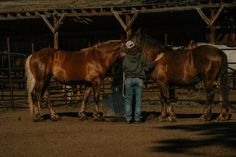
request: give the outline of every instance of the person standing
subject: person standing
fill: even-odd
[[[149,69],[154,68],[158,60],[162,58],[163,57],[163,53],[159,55],[158,55],[156,59],[150,62],[148,62],[144,56],[132,40],[130,40],[126,42],[127,53],[123,60],[122,64],[123,72],[125,76],[125,105],[125,112],[124,116],[128,124],[134,122],[138,123],[142,122],[141,108],[142,102],[143,86],[143,81],[145,78],[145,69]],[[131,105],[134,104],[134,106]]]

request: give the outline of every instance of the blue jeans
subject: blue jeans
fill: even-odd
[[[133,117],[135,121],[140,121],[142,117],[141,112],[142,97],[143,87],[143,80],[139,78],[127,78],[125,83],[125,113],[124,117],[125,117],[127,121],[131,121]],[[134,104],[134,107],[131,105]],[[134,111],[132,110],[133,108],[134,110]],[[134,97],[134,101],[133,99]],[[133,115],[134,112],[134,116]],[[134,94],[136,95],[133,95]]]

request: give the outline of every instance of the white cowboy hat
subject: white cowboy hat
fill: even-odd
[[[135,47],[135,43],[131,40],[127,41],[125,45],[126,45],[127,49],[131,49],[131,48]]]

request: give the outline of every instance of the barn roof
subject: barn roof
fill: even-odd
[[[173,1],[167,0],[114,0],[66,0],[68,1],[62,0],[14,0],[8,1],[2,0],[0,3],[0,20],[14,20],[21,19],[40,18],[42,14],[47,17],[51,17],[57,15],[66,14],[66,16],[100,16],[113,15],[114,11],[120,14],[128,14],[136,12],[144,13],[163,12],[173,11],[194,10],[197,8],[217,8],[221,7],[228,8],[236,8],[236,0],[212,0],[212,2],[208,2],[208,0],[171,0]]]

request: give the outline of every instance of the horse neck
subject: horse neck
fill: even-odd
[[[97,47],[96,50],[97,55],[96,55],[100,61],[100,62],[104,67],[108,68],[112,65],[113,65],[116,60],[118,59],[119,55],[119,54],[114,48],[114,46],[110,46],[112,47],[106,48],[100,47],[102,48]]]
[[[138,43],[139,43],[140,47],[140,48],[144,54],[145,56],[146,57],[150,59],[148,60],[154,60],[158,54],[159,54],[166,51],[167,50],[171,49],[158,41],[149,36],[145,35],[142,35]]]
[[[157,55],[165,51],[161,51],[159,48],[155,47],[149,47],[144,45],[140,45],[142,46],[141,49],[141,50],[145,57],[146,58],[150,61],[154,60],[155,58],[156,60]]]

